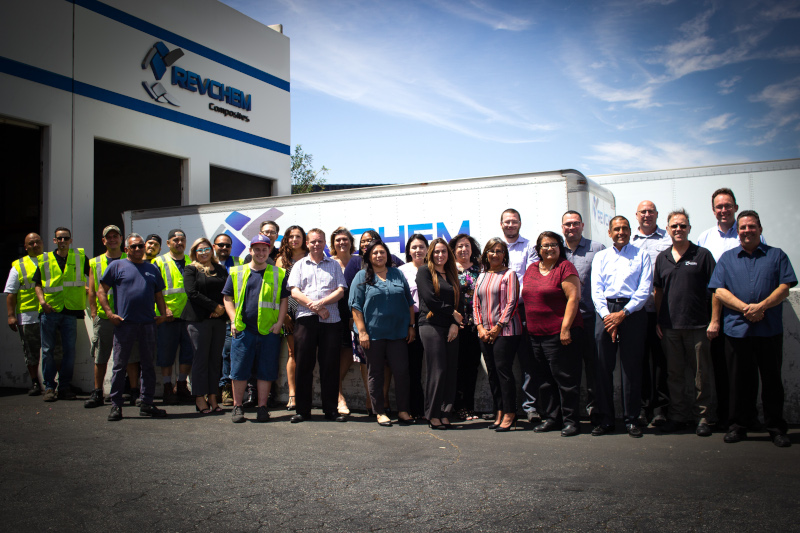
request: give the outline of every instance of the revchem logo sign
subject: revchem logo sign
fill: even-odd
[[[161,81],[168,67],[172,67],[170,81],[172,85],[188,91],[206,95],[213,99],[246,111],[250,111],[252,106],[252,99],[250,94],[246,94],[242,91],[209,78],[204,78],[193,72],[174,65],[185,53],[180,49],[169,50],[163,42],[157,42],[146,55],[141,65],[143,69],[151,68],[155,79],[155,83],[142,82],[143,87],[152,98],[159,102],[165,102],[177,107],[181,104],[172,94],[168,93]],[[209,103],[209,110],[248,122],[249,118],[241,113],[225,109]]]
[[[167,92],[160,82],[168,67],[172,65],[185,54],[181,49],[175,49],[170,52],[163,42],[157,42],[149,51],[142,62],[141,67],[146,70],[149,65],[157,81],[151,85],[144,81],[141,83],[149,95],[155,100],[159,102],[166,102],[179,108],[180,104],[176,98]]]

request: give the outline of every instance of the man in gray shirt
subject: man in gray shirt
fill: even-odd
[[[322,408],[326,419],[345,422],[347,417],[338,414],[339,373],[341,334],[340,317],[337,302],[343,296],[346,283],[339,263],[324,255],[325,241],[325,232],[316,228],[308,231],[307,240],[309,254],[295,263],[289,276],[287,286],[298,303],[294,330],[296,367],[295,390],[296,414],[290,419],[293,424],[311,419],[313,372],[318,359]]]
[[[660,339],[656,333],[657,317],[653,293],[646,302],[645,309],[647,316],[647,327],[645,345],[645,355],[642,367],[642,402],[639,423],[644,424],[651,420],[654,426],[658,426],[666,422],[669,403],[669,391],[667,379],[667,365]],[[659,253],[671,247],[672,242],[665,229],[659,228],[657,224],[658,212],[654,203],[645,199],[638,205],[636,215],[639,224],[638,231],[632,235],[630,243],[648,253],[653,266]]]
[[[606,248],[603,244],[587,239],[582,236],[584,228],[581,215],[577,211],[569,210],[562,217],[562,232],[565,238],[566,252],[566,257],[576,268],[578,272],[581,290],[581,297],[579,307],[584,323],[584,342],[581,349],[583,361],[587,395],[586,404],[586,413],[591,416],[594,405],[594,388],[596,345],[594,333],[596,315],[591,295],[591,265],[595,254]]]

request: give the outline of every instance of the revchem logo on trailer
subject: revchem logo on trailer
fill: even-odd
[[[162,103],[166,102],[176,107],[180,107],[180,103],[173,95],[169,94],[160,82],[168,67],[172,65],[185,54],[179,47],[171,51],[165,46],[163,42],[157,42],[149,51],[142,62],[141,67],[145,70],[150,67],[157,81],[151,85],[143,80],[142,85],[151,98]]]
[[[142,69],[150,68],[155,76],[156,83],[141,82],[150,97],[159,102],[167,102],[176,107],[180,106],[179,102],[174,96],[168,92],[160,81],[166,72],[167,67],[171,67],[171,84],[191,92],[195,92],[201,95],[208,95],[211,99],[219,101],[246,111],[250,111],[252,107],[252,97],[242,91],[209,78],[204,79],[199,75],[193,72],[174,65],[185,53],[179,48],[170,51],[163,42],[157,42],[146,55],[141,65]],[[249,118],[242,114],[221,108],[210,103],[208,108],[213,111],[249,122]]]
[[[254,236],[259,233],[262,222],[270,220],[277,221],[284,213],[275,208],[270,208],[265,211],[253,219],[246,215],[237,211],[229,213],[222,224],[213,233],[213,235],[224,234],[230,237],[232,244],[231,256],[237,257],[241,257],[246,250],[249,249],[249,243]],[[272,244],[277,247],[283,237],[279,236],[276,243]]]

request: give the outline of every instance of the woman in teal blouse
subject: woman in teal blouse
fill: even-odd
[[[389,364],[395,379],[395,389],[398,411],[398,421],[402,424],[414,423],[409,414],[409,390],[410,384],[408,366],[407,343],[413,342],[415,336],[414,325],[414,301],[404,275],[400,270],[391,266],[391,258],[385,245],[379,241],[373,241],[362,255],[365,268],[357,273],[350,286],[349,304],[353,314],[354,330],[365,353],[367,364],[369,396],[379,425],[387,427],[393,425],[385,412],[383,387],[385,362]]]

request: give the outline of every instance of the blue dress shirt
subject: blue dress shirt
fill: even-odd
[[[797,279],[788,257],[782,250],[762,243],[754,250],[753,254],[749,254],[740,246],[723,253],[718,262],[709,283],[709,289],[725,288],[746,304],[762,302],[781,284],[787,283],[791,287],[797,284]],[[723,330],[726,335],[738,338],[754,336],[769,337],[783,333],[782,304],[766,310],[761,321],[749,322],[742,313],[723,306]]]

